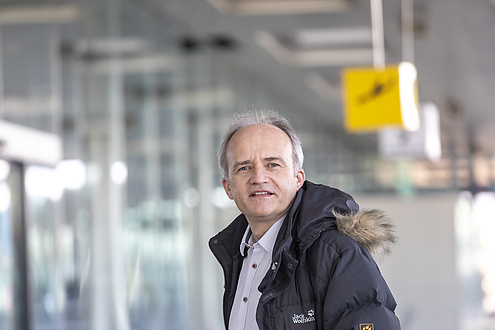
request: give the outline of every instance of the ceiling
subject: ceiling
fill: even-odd
[[[329,127],[342,127],[341,72],[344,67],[373,65],[371,33],[372,29],[371,4],[380,0],[128,0],[138,7],[155,16],[167,25],[174,34],[186,45],[192,40],[214,40],[219,47],[234,54],[235,63],[256,74],[256,79],[265,81],[279,94],[304,105],[303,111],[327,123]],[[394,64],[404,60],[414,62],[418,72],[419,100],[433,102],[440,111],[442,151],[444,159],[458,159],[473,155],[494,159],[495,151],[495,111],[494,107],[495,65],[495,0],[383,0],[383,25],[385,64]],[[36,15],[38,21],[52,21],[54,7],[61,22],[73,20],[77,13],[72,2],[54,1],[54,5]],[[0,0],[4,4],[0,18],[0,25],[33,19],[31,11],[17,11],[15,4],[25,2]],[[374,134],[365,134],[366,144],[361,136],[350,139],[357,152],[379,141]],[[162,58],[141,58],[145,62],[165,67],[174,65]],[[16,75],[18,67],[10,65],[3,70],[4,77],[29,78]],[[314,44],[314,40],[322,40],[321,31],[331,31],[326,40],[334,40],[333,44]],[[414,29],[405,29],[402,17],[414,18]],[[255,12],[252,6],[258,2],[270,13]],[[45,104],[50,109],[46,100],[35,99],[36,109]],[[19,100],[4,101],[14,109]],[[16,29],[24,38],[33,33]],[[344,55],[334,56],[342,48],[349,50]],[[133,44],[124,46],[133,49],[142,46]],[[133,24],[125,17],[128,26]],[[335,45],[335,38],[342,39]],[[15,79],[9,79],[9,87]],[[3,39],[4,47],[9,40]],[[24,52],[27,57],[32,52]],[[36,45],[44,40],[37,40]]]
[[[441,121],[442,148],[444,154],[460,157],[476,152],[491,156],[495,151],[495,111],[494,107],[495,67],[495,2],[487,0],[414,0],[413,11],[404,11],[408,16],[413,12],[414,22],[413,44],[402,45],[402,36],[411,37],[410,29],[401,29],[401,0],[383,0],[383,16],[385,55],[385,64],[392,64],[405,60],[414,62],[418,71],[419,101],[432,101],[439,109]],[[362,0],[338,1],[348,7],[333,11],[320,7],[316,13],[309,13],[311,0],[303,0],[303,13],[287,13],[291,4],[299,1],[263,0],[263,5],[284,3],[278,13],[276,9],[269,14],[244,14],[235,10],[235,5],[243,5],[254,2],[250,0],[132,0],[139,5],[151,4],[159,6],[179,32],[201,39],[214,35],[232,37],[238,44],[237,53],[238,63],[255,72],[282,92],[296,98],[308,107],[305,111],[340,125],[342,121],[342,108],[340,96],[340,79],[341,69],[346,66],[373,65],[372,56],[361,57],[361,62],[351,61],[338,63],[310,62],[285,61],[272,55],[260,42],[260,30],[262,36],[280,37],[281,44],[292,48],[296,43],[292,37],[296,32],[305,30],[362,28],[365,32],[371,30],[371,10],[369,1]],[[337,0],[320,0],[324,2],[337,2]],[[410,2],[403,0],[405,9]],[[366,46],[372,44],[369,39]]]

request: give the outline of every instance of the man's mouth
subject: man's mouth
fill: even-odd
[[[250,193],[250,197],[260,196],[267,195],[272,195],[274,194],[266,191],[261,191],[259,192],[255,192],[251,194]]]

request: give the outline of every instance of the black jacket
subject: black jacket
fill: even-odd
[[[396,303],[371,254],[375,257],[388,251],[395,238],[389,221],[380,211],[372,210],[361,211],[352,197],[336,189],[306,181],[297,194],[294,203],[279,232],[273,251],[272,266],[259,286],[262,295],[258,305],[256,318],[260,329],[271,329],[394,330],[400,329],[399,321],[394,312]],[[224,273],[225,287],[223,307],[224,321],[227,328],[243,259],[239,251],[240,242],[247,226],[247,219],[241,214],[226,228],[209,241],[211,250],[222,266]]]

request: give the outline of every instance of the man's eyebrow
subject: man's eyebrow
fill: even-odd
[[[233,164],[234,167],[243,166],[251,163],[251,161],[249,160],[243,160],[245,161],[240,161]]]
[[[263,159],[264,161],[268,162],[272,162],[274,161],[279,162],[285,165],[286,163],[286,162],[283,158],[274,156],[272,157],[267,157]],[[250,160],[246,160],[242,161],[239,161],[233,164],[234,169],[236,167],[247,165],[252,163],[252,161]]]
[[[266,157],[268,158],[264,158],[264,160],[270,162],[275,161],[279,162],[283,164],[286,164],[286,162],[283,158],[279,157]]]

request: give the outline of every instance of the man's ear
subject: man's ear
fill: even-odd
[[[232,201],[233,199],[233,195],[231,190],[230,185],[227,179],[225,178],[226,177],[222,178],[222,184],[227,195]]]
[[[301,168],[300,168],[297,173],[296,176],[296,181],[297,189],[299,190],[302,186],[304,184],[305,178],[305,173],[303,169]]]

